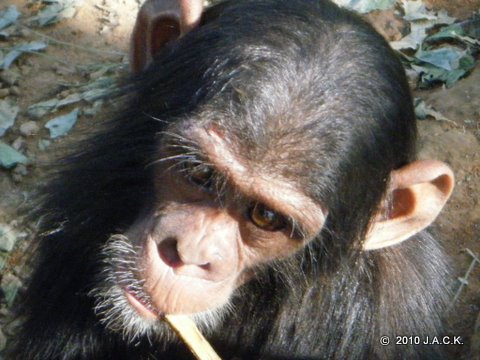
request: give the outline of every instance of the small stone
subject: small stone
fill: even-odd
[[[26,142],[24,138],[22,137],[17,137],[13,142],[11,146],[16,150],[19,151],[24,150],[25,146],[26,146]]]
[[[89,78],[92,80],[94,80],[98,79],[103,76],[105,75],[105,71],[104,70],[100,70],[89,74]]]
[[[10,88],[10,94],[16,96],[20,96],[21,94],[20,88],[18,86],[14,86]]]
[[[12,36],[17,35],[18,32],[15,26],[10,26],[6,28],[1,29],[3,30],[1,31],[0,32],[0,39],[3,40],[7,40]]]
[[[16,319],[14,320],[9,322],[4,326],[2,330],[6,335],[10,337],[15,335],[17,332],[22,323],[22,320],[20,319]]]
[[[31,32],[31,30],[29,30],[22,28],[18,33],[19,36],[22,37],[26,37],[30,36]]]
[[[44,151],[51,145],[51,141],[47,139],[40,139],[38,143],[38,146],[39,150]]]
[[[39,127],[36,122],[32,121],[27,121],[20,126],[20,133],[25,136],[31,136],[37,134],[39,131]]]
[[[14,172],[12,172],[11,177],[14,183],[18,184],[22,182],[23,178],[23,176]]]
[[[82,110],[82,114],[86,116],[92,117],[97,115],[97,114],[100,110],[103,104],[103,102],[102,100],[98,100],[94,102],[94,104],[90,107],[84,107]]]
[[[15,72],[12,71],[8,69],[4,69],[6,70],[0,71],[0,81],[10,86],[14,85],[18,82],[20,75]]]
[[[22,65],[20,68],[21,73],[25,76],[30,74],[32,70],[32,67],[27,65]]]
[[[58,98],[66,98],[69,94],[70,96],[71,92],[70,89],[65,89],[67,90],[64,90],[58,94]]]
[[[71,68],[64,66],[56,66],[54,69],[54,70],[57,75],[64,76],[70,75],[74,73],[75,71]]]
[[[0,90],[0,98],[4,98],[10,94],[10,90],[7,88],[3,88],[1,89]]]
[[[28,170],[26,166],[22,164],[19,164],[14,168],[13,172],[16,174],[20,174],[18,175],[24,176],[28,175]]]
[[[8,306],[11,307],[19,290],[22,285],[20,279],[15,276],[11,274],[8,273],[3,275],[2,280],[0,284],[1,289],[3,292]]]

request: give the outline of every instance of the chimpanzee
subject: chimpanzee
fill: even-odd
[[[415,160],[416,129],[411,97],[402,65],[382,37],[356,15],[325,0],[230,0],[206,9],[200,21],[183,31],[175,1],[150,0],[141,11],[133,34],[132,76],[121,89],[124,110],[79,145],[77,150],[66,158],[42,192],[41,204],[33,215],[41,219],[34,271],[18,314],[23,323],[9,356],[16,359],[189,359],[191,355],[160,318],[165,314],[189,314],[224,359],[408,359],[441,357],[443,348],[424,344],[395,345],[396,336],[431,336],[444,334],[442,317],[448,297],[449,264],[438,243],[423,231],[442,209],[453,188],[453,174],[447,166],[437,161]]]

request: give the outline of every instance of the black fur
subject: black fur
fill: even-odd
[[[43,191],[42,205],[33,215],[42,218],[35,269],[18,315],[24,322],[9,356],[13,359],[164,359],[191,358],[181,343],[160,344],[141,339],[128,344],[121,336],[103,328],[93,313],[93,299],[88,295],[102,266],[99,250],[111,234],[124,232],[153,197],[152,168],[146,165],[156,158],[159,137],[168,124],[182,119],[214,118],[236,140],[245,157],[278,165],[264,154],[283,152],[289,156],[280,163],[285,176],[299,182],[309,196],[329,209],[327,224],[316,240],[295,256],[258,270],[257,277],[238,290],[233,298],[234,312],[207,337],[226,360],[235,356],[245,359],[406,359],[442,357],[441,348],[424,346],[380,346],[380,335],[433,335],[441,333],[446,299],[447,261],[437,242],[424,233],[397,246],[367,253],[358,250],[370,221],[384,195],[390,171],[413,160],[416,130],[411,98],[402,66],[385,41],[358,17],[324,0],[246,0],[226,2],[208,10],[201,27],[163,49],[150,67],[123,88],[129,102],[122,113],[80,146],[78,152],[64,160],[57,175]]]

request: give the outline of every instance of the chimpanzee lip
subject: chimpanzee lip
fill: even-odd
[[[163,314],[155,308],[151,302],[143,296],[139,296],[134,293],[137,293],[127,288],[124,288],[125,297],[129,303],[135,310],[139,315],[143,317],[148,319],[155,320],[162,316]]]

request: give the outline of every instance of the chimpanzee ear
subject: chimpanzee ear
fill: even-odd
[[[363,250],[373,250],[397,244],[411,237],[431,224],[439,214],[452,192],[454,185],[454,176],[452,170],[445,164],[439,161],[425,160],[412,163],[391,172],[391,181],[386,200],[386,205],[372,225],[367,235],[363,246]]]
[[[138,14],[132,35],[130,57],[131,70],[135,73],[140,71],[148,66],[157,52],[166,44],[171,41],[175,40],[198,25],[203,7],[195,4],[199,2],[183,0],[147,0],[141,8]]]

